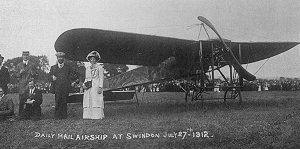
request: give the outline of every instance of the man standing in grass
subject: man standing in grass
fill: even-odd
[[[14,114],[14,105],[12,99],[7,97],[8,96],[4,94],[4,91],[2,87],[0,87],[0,121],[2,121],[12,117]]]
[[[79,77],[78,76],[77,72],[73,70],[73,68],[69,65],[65,63],[65,53],[61,52],[57,52],[56,54],[57,58],[57,64],[52,66],[51,67],[49,74],[50,75],[50,79],[52,82],[53,88],[55,95],[55,119],[66,119],[67,117],[67,100],[68,96],[71,86],[71,80],[75,80]]]
[[[22,95],[28,87],[28,83],[29,79],[34,78],[36,79],[38,75],[37,72],[37,70],[34,63],[30,61],[29,60],[29,51],[23,51],[22,54],[23,61],[18,64],[17,65],[16,70],[16,74],[15,74],[19,81],[18,85],[19,91],[19,118],[21,118],[22,119],[24,115],[24,108],[25,102],[26,101],[22,100]]]

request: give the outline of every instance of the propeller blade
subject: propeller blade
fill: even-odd
[[[257,78],[249,72],[241,66],[241,65],[234,55],[232,51],[226,44],[211,22],[204,17],[202,16],[198,16],[198,20],[199,20],[205,24],[214,31],[227,51],[228,51],[233,59],[232,64],[233,66],[240,75],[242,77],[249,81],[253,81]]]

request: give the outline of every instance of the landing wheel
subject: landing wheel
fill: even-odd
[[[239,105],[243,104],[242,103],[242,98],[240,88],[236,87],[228,87],[230,88],[226,89],[224,96],[224,103],[226,106],[226,100],[228,99],[230,99],[237,100],[235,99],[239,100]]]
[[[191,87],[193,88],[189,88],[186,92],[185,97],[186,104],[188,101],[188,97],[191,97],[191,101],[202,100],[202,96],[204,91],[204,89],[199,87]]]

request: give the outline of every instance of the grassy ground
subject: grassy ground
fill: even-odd
[[[138,106],[135,101],[109,102],[105,102],[105,118],[102,120],[82,120],[82,104],[68,104],[68,119],[64,120],[53,120],[54,110],[52,106],[54,102],[54,96],[51,94],[45,94],[42,106],[43,118],[39,121],[18,121],[12,122],[6,121],[0,123],[0,148],[112,148],[300,148],[300,92],[243,92],[243,106],[241,107],[234,101],[229,102],[228,106],[224,106],[221,101],[215,100],[205,101],[202,107],[200,101],[185,103],[183,93],[145,93],[144,98],[142,94],[138,94],[141,104]],[[148,137],[132,138],[134,134],[157,134],[153,137]],[[10,95],[14,99],[17,107],[17,95]],[[170,134],[165,138],[165,133]],[[107,135],[106,139],[100,138]],[[121,139],[118,134],[122,135]],[[95,136],[99,136],[96,140]]]

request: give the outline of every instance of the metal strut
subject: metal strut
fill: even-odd
[[[196,70],[195,76],[196,76],[194,81],[193,79],[193,83],[187,86],[186,87],[185,101],[187,102],[188,101],[188,97],[191,97],[191,101],[200,100],[201,100],[203,106],[203,101],[204,99],[202,95],[208,90],[215,90],[213,89],[220,86],[215,85],[215,81],[214,78],[215,76],[214,71],[217,70],[219,71],[223,78],[227,83],[227,86],[225,90],[223,98],[216,98],[219,99],[224,99],[224,104],[226,104],[227,99],[238,99],[240,105],[242,102],[241,89],[243,85],[243,77],[235,74],[236,72],[231,61],[224,61],[224,57],[223,59],[222,54],[224,52],[224,48],[218,48],[218,45],[214,45],[214,43],[211,44],[211,53],[210,57],[209,66],[211,66],[211,70],[207,71],[211,73],[211,79],[206,78],[206,72],[204,69],[204,64],[203,45],[202,47],[203,42],[199,39],[199,49],[198,53],[200,66],[200,70]],[[226,65],[228,65],[230,70],[229,76],[228,80],[225,76],[221,71],[220,68]],[[200,35],[202,27],[203,27],[209,39],[211,39],[210,38],[206,29],[203,23],[202,22],[199,30],[198,39],[200,38]],[[242,62],[241,46],[239,46],[239,56],[238,61]],[[206,86],[205,79],[209,80],[207,81],[213,86]],[[214,48],[217,47],[216,49]]]

